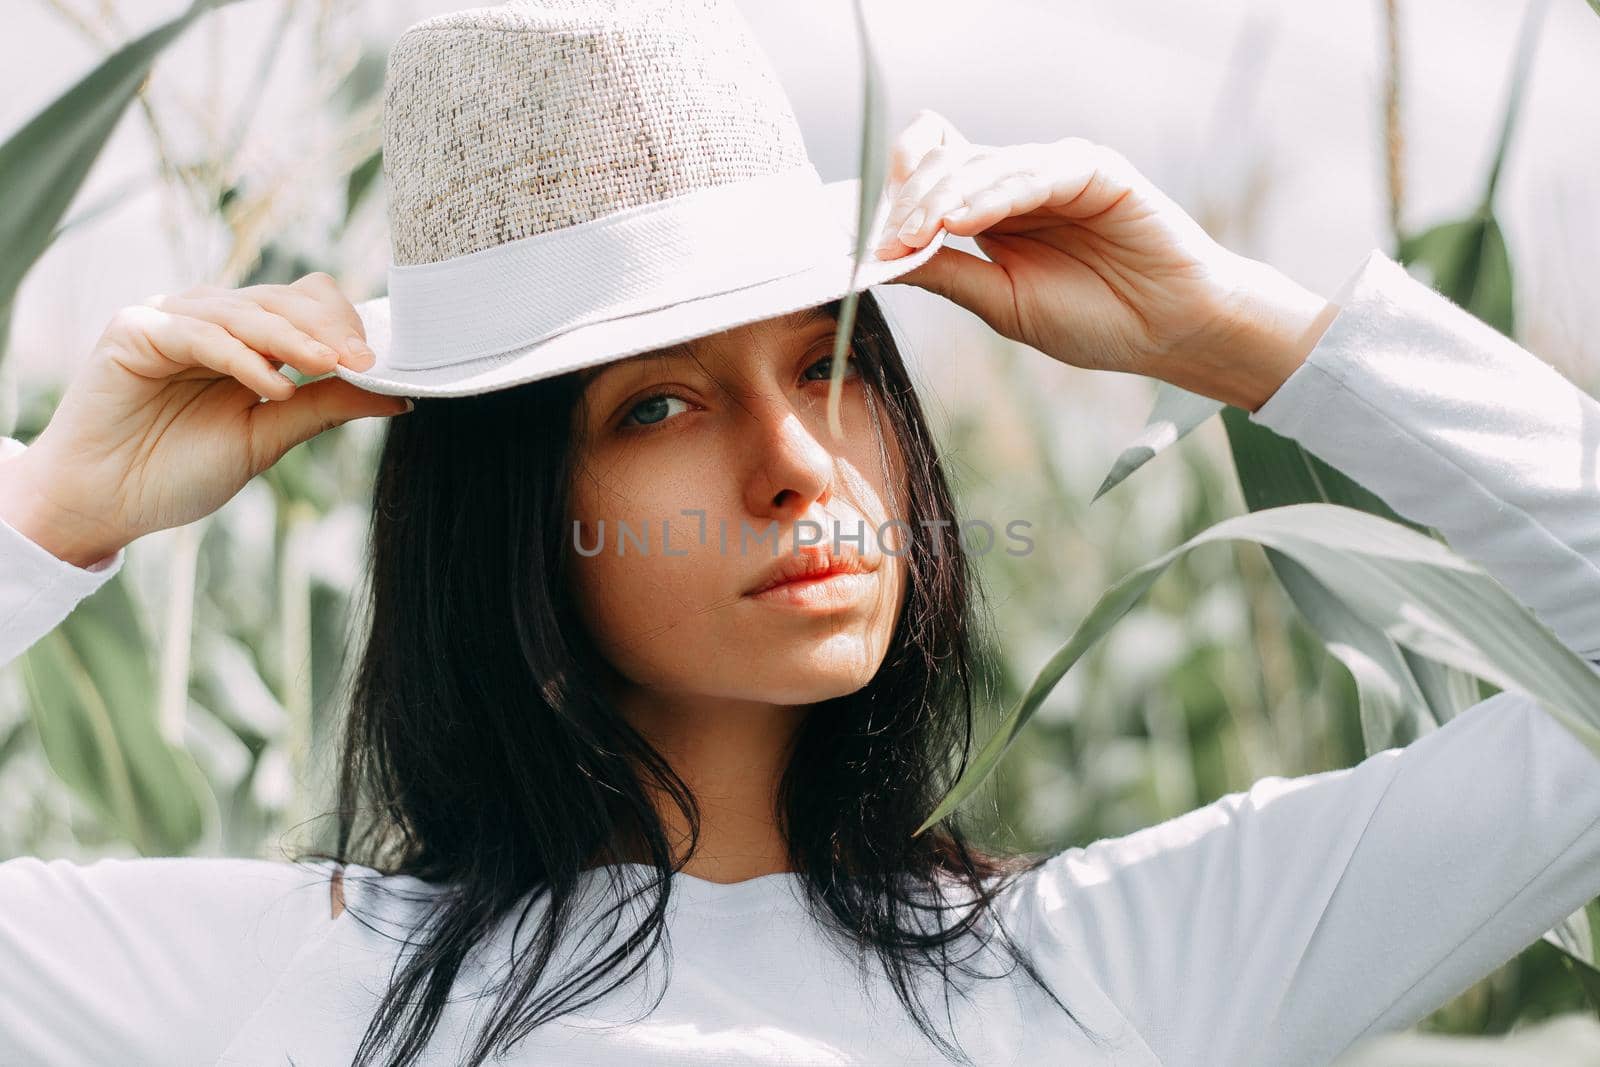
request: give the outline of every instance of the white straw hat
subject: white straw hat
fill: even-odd
[[[878,260],[870,247],[851,287],[860,179],[824,183],[808,158],[792,108],[768,60],[732,0],[512,0],[426,19],[405,30],[390,52],[385,78],[383,160],[392,245],[388,296],[356,305],[378,362],[364,373],[337,366],[338,375],[372,392],[417,396],[460,396],[489,392],[670,345],[828,302],[903,274],[927,260],[944,241],[942,228],[926,246],[895,260]],[[881,228],[891,205],[880,197],[870,234]]]

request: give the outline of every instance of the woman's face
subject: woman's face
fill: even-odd
[[[882,435],[875,431],[866,386],[850,357],[841,398],[842,436],[835,440],[827,428],[826,405],[836,320],[820,308],[736,328],[681,346],[607,364],[589,373],[566,540],[581,612],[602,653],[630,684],[664,697],[744,700],[785,705],[810,704],[856,691],[872,678],[883,658],[900,608],[906,568],[904,529],[888,527],[893,501],[903,499],[901,456],[885,420]],[[797,543],[836,549],[859,558],[866,574],[826,580],[776,595],[751,595],[782,561],[794,562]]]

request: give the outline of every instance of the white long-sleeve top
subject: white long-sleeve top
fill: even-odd
[[[1316,1067],[1369,1035],[1409,1025],[1497,967],[1600,891],[1600,760],[1530,699],[1504,692],[1403,748],[1377,753],[1354,767],[1294,778],[1269,777],[1200,809],[1127,836],[1061,852],[1012,887],[1001,910],[1057,994],[1100,1039],[1092,1041],[1022,977],[980,983],[951,1005],[957,1036],[976,1063],[1231,1067]],[[346,911],[332,916],[329,863],[203,858],[71,861],[18,858],[0,864],[0,1061],[9,1064],[347,1064],[395,961],[393,936],[423,915],[433,886],[355,866],[345,869]],[[1405,516],[1440,529],[1454,549],[1484,565],[1582,656],[1600,658],[1600,405],[1548,366],[1425,287],[1375,250],[1333,299],[1342,309],[1309,358],[1253,417],[1356,478]],[[580,1064],[798,1064],[943,1062],[911,1025],[878,970],[865,972],[832,948],[793,892],[795,875],[777,874],[728,885],[677,875],[668,923],[674,958],[665,997],[647,1018],[629,1023],[643,1003],[632,986],[572,1018],[537,1029],[510,1062]],[[121,568],[122,552],[86,570],[70,566],[0,522],[0,663],[19,654]],[[472,971],[465,973],[430,1048],[430,1063],[451,1063],[483,1017]]]

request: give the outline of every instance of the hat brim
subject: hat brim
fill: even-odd
[[[436,368],[402,369],[387,365],[391,342],[388,297],[381,297],[355,304],[377,360],[368,371],[356,371],[339,364],[334,372],[363,389],[387,395],[450,397],[491,392],[631,356],[833,301],[905,274],[930,259],[943,244],[946,233],[941,226],[925,246],[897,259],[879,260],[870,244],[858,274],[851,286],[852,255],[833,256],[799,272],[731,290],[713,292],[659,308],[577,327],[551,338],[497,355]],[[819,194],[846,233],[855,234],[860,180],[854,178],[825,184]],[[730,247],[728,256],[737,257],[740,250]],[[880,202],[879,220],[888,206]]]

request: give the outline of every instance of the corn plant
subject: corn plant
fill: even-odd
[[[988,741],[942,811],[992,788],[987,827],[994,840],[1038,848],[1128,831],[1195,806],[1264,774],[1315,771],[1418,736],[1476,699],[1485,684],[1530,692],[1593,744],[1596,676],[1479,571],[1392,514],[1371,494],[1235,412],[1223,412],[1221,434],[1202,430],[1166,464],[1139,468],[1220,411],[1214,402],[1161,386],[1147,427],[1119,457],[1061,437],[1088,406],[1047,407],[1050,377],[1064,370],[996,341],[992,392],[957,405],[944,437],[966,507],[1030,509],[1062,543],[1026,560],[988,556],[983,577],[1004,593],[995,610],[1007,633]],[[351,631],[377,429],[359,420],[300,445],[211,518],[159,545],[130,547],[129,566],[0,677],[0,852],[268,855],[273,838],[321,810],[315,753],[329,751]],[[181,15],[120,48],[0,148],[0,232],[9,257],[0,270],[0,361],[16,285],[64,228],[94,225],[96,208],[65,216],[109,134],[146,82],[164,47],[225,0],[199,0]],[[372,107],[383,56],[359,55],[328,100],[357,132],[319,175],[343,195],[344,220],[321,244],[275,238],[247,174],[204,186],[205,208],[227,224],[237,243],[212,282],[283,281],[324,268],[383,178]],[[1509,334],[1516,328],[1510,261],[1492,208],[1498,173],[1511,143],[1543,0],[1536,0],[1516,61],[1486,194],[1465,219],[1396,238],[1395,254],[1460,303]],[[1591,937],[1600,920],[1592,907],[1431,1019],[1427,1028],[1486,1033],[1600,1004]],[[1446,1062],[1562,1065],[1561,1053],[1595,1037],[1565,1019],[1558,1050],[1544,1031],[1510,1042],[1404,1036],[1353,1056],[1350,1067]],[[879,74],[861,4],[855,6],[864,78],[859,259],[866,254],[867,210],[881,192],[886,138]],[[0,430],[26,438],[43,426],[55,399],[41,391],[0,412]],[[1400,602],[1429,605],[1437,627],[1395,619]],[[1138,469],[1138,491],[1108,492]],[[986,472],[1008,471],[1004,498]],[[259,69],[268,68],[277,42],[267,42]],[[242,118],[218,157],[236,147]]]

